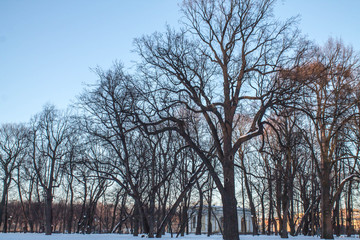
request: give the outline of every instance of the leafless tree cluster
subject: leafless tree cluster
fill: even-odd
[[[108,70],[96,69],[99,81],[84,90],[73,109],[75,113],[65,112],[48,105],[26,125],[5,124],[0,127],[0,151],[2,190],[0,206],[0,226],[3,231],[40,231],[50,234],[55,231],[71,233],[116,232],[130,232],[136,236],[143,233],[151,237],[160,237],[167,231],[181,235],[189,232],[188,223],[194,205],[198,207],[196,234],[202,234],[202,210],[205,204],[209,210],[215,201],[223,206],[222,232],[225,240],[239,239],[238,223],[237,209],[238,205],[251,210],[253,234],[279,234],[283,238],[300,234],[309,235],[321,234],[322,238],[329,239],[344,232],[350,236],[354,231],[354,212],[359,181],[360,120],[359,59],[357,54],[339,40],[330,39],[322,48],[301,37],[295,17],[281,23],[273,15],[274,0],[185,0],[182,5],[183,27],[180,31],[169,28],[164,32],[135,39],[136,50],[140,57],[136,74],[128,74],[120,63]],[[207,223],[209,236],[212,232],[211,220]]]

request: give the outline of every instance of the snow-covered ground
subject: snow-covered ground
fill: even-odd
[[[120,234],[92,234],[88,235],[78,234],[55,234],[48,236],[43,234],[29,233],[0,233],[0,239],[3,240],[137,240],[141,239],[141,236],[137,237],[133,237],[132,235]],[[282,239],[278,236],[264,236],[240,235],[240,240],[273,240]],[[209,238],[205,235],[198,236],[194,235],[187,235],[187,236],[177,238],[180,240],[191,240],[202,239],[221,240],[223,236],[219,235],[214,235]],[[297,236],[299,237],[289,237],[289,239],[298,240],[320,240],[320,237]],[[358,240],[359,238],[358,236],[354,236],[350,238],[346,237],[335,237],[335,239],[352,240]],[[171,239],[171,235],[166,235],[161,239]]]

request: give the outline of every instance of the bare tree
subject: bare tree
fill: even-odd
[[[0,127],[0,174],[2,182],[2,192],[0,204],[0,227],[3,222],[3,232],[7,232],[7,210],[6,208],[8,200],[8,194],[9,188],[14,176],[15,171],[23,160],[25,154],[25,150],[27,145],[26,137],[27,131],[24,125],[9,124],[5,124]],[[4,215],[4,221],[2,220]]]
[[[102,156],[85,162],[89,168],[100,173],[106,178],[116,182],[134,201],[134,235],[138,234],[139,229],[148,234],[149,237],[153,237],[155,228],[155,206],[157,193],[166,185],[171,186],[168,182],[173,175],[179,161],[177,154],[183,150],[185,146],[179,146],[173,133],[169,132],[158,132],[158,134],[148,134],[149,130],[157,132],[154,126],[143,129],[138,124],[137,110],[139,97],[133,82],[132,77],[124,73],[122,66],[116,65],[113,69],[106,71],[98,70],[99,80],[95,87],[86,91],[80,98],[80,106],[84,111],[84,115],[80,121],[83,128],[99,146],[103,151]],[[164,209],[171,208],[168,212],[162,214],[163,219],[159,219],[157,235],[161,235],[168,223],[172,218],[178,205],[190,189],[190,185],[194,184],[194,180],[202,171],[195,170],[196,176],[189,178],[186,186],[170,206],[168,201],[163,202]]]
[[[355,175],[349,175],[343,178],[332,193],[331,188],[333,181],[333,173],[335,164],[343,158],[335,156],[336,150],[339,145],[339,135],[349,121],[358,116],[355,110],[357,103],[355,95],[355,90],[358,86],[359,59],[352,49],[344,46],[341,42],[330,39],[326,45],[322,48],[315,48],[310,58],[310,63],[303,67],[299,68],[294,71],[290,71],[290,75],[299,81],[308,81],[304,93],[302,105],[298,108],[305,113],[311,121],[315,134],[317,146],[319,149],[319,154],[314,158],[315,162],[316,171],[320,179],[321,189],[321,237],[327,239],[333,239],[332,213],[332,209],[346,182],[355,177]]]
[[[262,146],[261,152],[269,154],[274,170],[276,208],[279,220],[280,234],[281,238],[288,238],[288,224],[291,230],[291,235],[295,234],[293,203],[295,179],[303,160],[302,136],[297,124],[300,120],[299,114],[293,111],[283,111],[280,115],[271,121],[272,128],[266,133],[266,147]]]
[[[55,188],[60,186],[62,175],[62,170],[64,162],[64,158],[67,152],[65,146],[69,136],[71,133],[68,119],[63,113],[59,111],[53,106],[47,105],[41,113],[35,117],[32,123],[30,137],[32,149],[31,150],[31,157],[33,161],[33,166],[36,172],[37,178],[42,189],[45,199],[45,231],[46,235],[51,235],[52,231],[52,212],[53,192]]]
[[[224,213],[224,239],[238,239],[238,229],[235,192],[234,163],[234,155],[242,144],[252,138],[262,134],[263,126],[263,118],[267,110],[285,98],[289,97],[288,84],[276,82],[274,75],[281,65],[286,66],[289,62],[288,54],[294,46],[295,40],[298,36],[297,32],[293,30],[294,18],[284,23],[276,22],[272,17],[273,0],[244,0],[210,1],[190,0],[184,2],[182,9],[185,17],[184,31],[176,32],[169,29],[165,34],[156,33],[136,40],[137,50],[143,60],[140,69],[149,82],[147,88],[148,92],[157,92],[155,96],[149,98],[150,103],[148,105],[161,121],[169,121],[175,123],[173,127],[189,144],[201,158],[207,167],[221,195]],[[186,133],[184,120],[179,112],[183,108],[201,114],[206,123],[207,133],[215,144],[217,154],[222,166],[222,177],[215,172],[211,161],[205,156],[203,147],[198,145],[194,139]],[[234,139],[234,130],[236,123],[236,117],[238,113],[250,115],[251,123],[243,136]]]

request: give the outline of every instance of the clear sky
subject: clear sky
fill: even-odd
[[[109,68],[116,60],[123,62],[127,68],[131,68],[136,57],[131,51],[133,47],[132,43],[134,38],[157,31],[163,31],[166,23],[176,27],[181,16],[178,5],[182,0],[63,0],[59,1],[41,0],[0,0],[0,124],[10,122],[26,122],[35,114],[41,111],[44,104],[51,103],[62,109],[66,108],[82,90],[85,83],[94,83],[97,79],[95,74],[89,69],[99,66],[105,69]],[[323,44],[330,37],[341,37],[345,43],[353,45],[356,50],[360,50],[360,16],[358,12],[360,8],[360,0],[278,0],[275,15],[280,18],[301,15],[300,29],[311,39]]]

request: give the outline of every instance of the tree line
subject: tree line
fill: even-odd
[[[134,235],[145,232],[150,237],[161,237],[167,229],[183,236],[188,231],[189,211],[196,204],[201,210],[206,203],[210,209],[217,197],[223,208],[223,235],[226,240],[239,239],[237,209],[240,203],[251,211],[254,234],[278,234],[282,237],[320,234],[323,239],[332,239],[334,234],[354,234],[353,214],[358,186],[359,176],[359,55],[340,40],[331,39],[323,46],[319,46],[303,37],[297,27],[297,18],[280,21],[273,16],[274,0],[237,0],[219,1],[187,0],[182,3],[183,29],[168,28],[163,32],[141,37],[134,41],[136,50],[140,57],[136,73],[128,73],[120,63],[107,70],[95,69],[99,81],[86,87],[71,112],[61,111],[48,104],[26,124],[2,124],[0,131],[0,151],[2,186],[2,195],[0,205],[0,225],[5,232],[11,229],[12,216],[20,209],[22,229],[50,234],[61,225],[60,231],[90,233],[95,231],[120,232],[128,228]],[[199,213],[196,233],[201,234],[202,217]],[[106,227],[101,227],[106,216],[104,208],[111,216]],[[54,209],[63,212],[55,218],[62,224],[54,224]],[[208,235],[212,232],[210,221]]]

